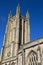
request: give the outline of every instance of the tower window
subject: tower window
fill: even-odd
[[[19,49],[21,45],[21,44],[22,32],[22,19],[20,19],[20,22],[19,27],[20,25],[19,30]]]

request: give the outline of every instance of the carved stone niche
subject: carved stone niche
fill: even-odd
[[[38,64],[41,65],[41,61],[42,61],[41,57],[42,57],[41,53],[41,49],[39,45],[37,49],[38,60]]]
[[[7,54],[8,58],[11,54],[10,50]]]
[[[11,63],[10,61],[8,65],[11,65]]]
[[[15,65],[14,61],[13,63],[12,61],[11,65]]]
[[[6,63],[5,65],[7,65]]]
[[[39,45],[37,51],[40,50],[40,46]]]

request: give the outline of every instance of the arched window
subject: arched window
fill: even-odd
[[[27,59],[28,63],[27,61],[28,64],[26,65],[37,65],[37,59],[38,61],[37,57],[37,53],[32,50],[32,52],[31,50],[29,54],[28,55],[28,61]]]

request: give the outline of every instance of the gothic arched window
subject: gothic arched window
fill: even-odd
[[[28,63],[27,61],[28,64],[26,65],[37,65],[37,53],[32,50],[29,54],[28,57]]]

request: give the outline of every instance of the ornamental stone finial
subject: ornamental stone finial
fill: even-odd
[[[20,6],[19,3],[16,10],[16,14],[20,14]]]
[[[10,12],[8,16],[8,18],[11,18],[12,16],[11,9]]]
[[[27,9],[26,15],[26,19],[29,19],[29,14]]]

